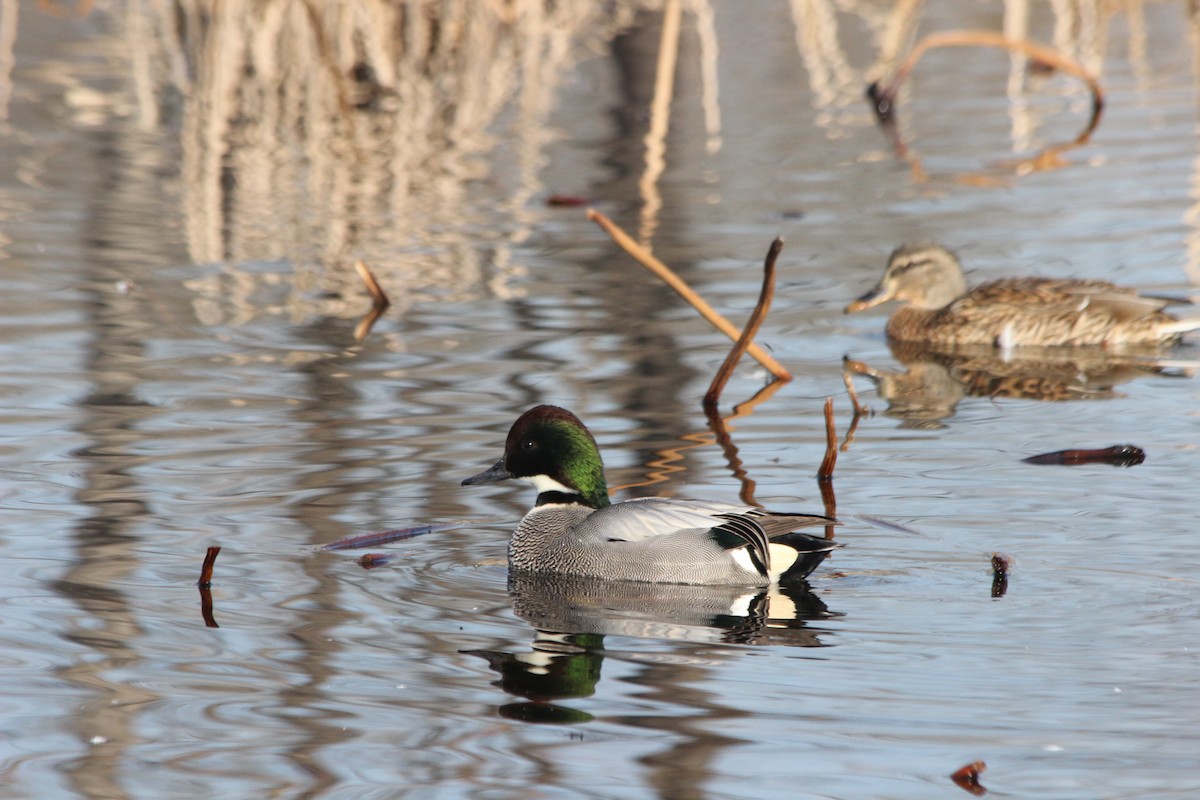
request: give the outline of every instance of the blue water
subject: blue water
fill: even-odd
[[[1101,72],[1109,104],[1095,139],[1057,170],[1018,177],[1003,162],[1076,134],[1087,110],[1086,92],[1060,75],[1007,97],[1008,56],[961,50],[931,53],[901,103],[902,128],[931,178],[921,185],[891,154],[858,94],[885,20],[867,9],[836,13],[823,51],[807,37],[803,59],[788,5],[714,9],[715,52],[701,38],[705,18],[685,12],[663,172],[647,182],[646,147],[661,11],[530,8],[507,28],[472,5],[444,4],[445,19],[471,35],[376,99],[383,110],[344,129],[312,48],[308,16],[244,13],[180,27],[139,6],[63,17],[20,5],[0,137],[0,509],[0,659],[6,679],[0,761],[7,797],[962,798],[949,773],[977,759],[988,763],[980,781],[998,796],[1071,798],[1189,797],[1196,792],[1194,730],[1200,697],[1194,484],[1200,461],[1195,344],[1176,349],[1168,372],[1124,375],[1099,398],[1064,403],[958,393],[921,400],[942,410],[914,418],[856,379],[870,408],[836,464],[840,550],[813,575],[811,595],[727,596],[720,591],[507,585],[506,534],[532,500],[527,486],[460,487],[460,480],[495,461],[511,420],[539,401],[569,406],[589,423],[604,451],[611,486],[735,501],[742,488],[698,404],[729,344],[624,254],[577,207],[546,204],[552,194],[579,196],[612,216],[737,322],[753,307],[767,244],[783,235],[778,294],[759,339],[797,378],[729,426],[756,500],[770,507],[822,510],[814,473],[824,451],[823,400],[832,395],[840,435],[850,423],[841,358],[903,373],[883,335],[884,313],[845,317],[841,307],[874,284],[892,247],[930,238],[957,248],[972,280],[1026,274],[1102,277],[1190,296],[1200,272],[1195,213],[1194,46],[1181,8],[1157,3],[1101,18],[1095,37],[1065,35],[1058,43]],[[392,557],[374,570],[319,545],[363,533],[460,519],[451,529],[369,549]],[[1145,449],[1146,462],[1133,468],[1032,466],[1019,459],[1045,451],[1129,443]],[[919,31],[1000,27],[998,6],[952,3],[924,10]],[[357,257],[369,263],[394,302],[361,343],[353,333],[370,302],[351,266]],[[764,386],[764,371],[746,360],[726,390],[724,412]],[[208,627],[196,583],[205,548],[219,544]],[[715,58],[719,131],[705,128],[704,58]],[[1000,551],[1014,561],[1006,593],[994,598],[990,557]],[[1050,43],[1057,20],[1037,7],[1029,35]],[[349,21],[320,17],[337,52]],[[259,58],[254,76],[220,71],[240,57]],[[814,53],[845,80],[821,88]],[[282,65],[279,94],[266,91],[268,62]]]

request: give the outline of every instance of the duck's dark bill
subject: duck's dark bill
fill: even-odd
[[[883,286],[879,285],[846,306],[845,313],[852,313],[865,310],[874,307],[884,301],[883,294]]]
[[[473,485],[492,482],[509,479],[513,477],[507,470],[503,458],[494,465],[488,469],[480,473],[463,480],[461,485]]]

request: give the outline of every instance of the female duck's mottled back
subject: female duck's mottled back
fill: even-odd
[[[1167,305],[1186,301],[1140,295],[1137,291],[1104,281],[1043,278],[1021,278],[998,280],[968,290],[957,256],[939,244],[907,245],[893,251],[881,282],[876,287],[846,307],[847,313],[865,310],[893,299],[905,303],[889,320],[886,333],[895,340],[928,342],[937,345],[982,344],[1006,348],[1021,346],[1165,346],[1176,343],[1183,332],[1200,328],[1200,318],[1180,320],[1162,311]]]
[[[511,426],[503,457],[491,468],[463,481],[464,486],[513,478],[530,482],[538,491],[536,505],[522,520],[510,539],[509,560],[512,570],[667,583],[762,586],[775,581],[803,580],[838,544],[797,532],[799,528],[833,523],[831,518],[818,515],[768,512],[759,508],[713,502],[646,497],[613,504],[609,500],[599,450],[590,432],[577,417],[560,407],[541,405],[527,411]]]

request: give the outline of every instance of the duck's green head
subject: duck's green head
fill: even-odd
[[[966,292],[966,284],[959,261],[953,252],[938,244],[920,244],[899,246],[891,255],[883,277],[876,287],[844,308],[846,313],[862,311],[891,300],[899,301],[916,308],[926,310],[936,310],[944,307]]]
[[[463,486],[517,478],[530,483],[539,491],[538,504],[576,502],[595,508],[601,508],[610,504],[600,453],[592,434],[574,414],[557,406],[539,405],[525,412],[513,425],[508,435],[503,458],[490,468],[463,481]]]

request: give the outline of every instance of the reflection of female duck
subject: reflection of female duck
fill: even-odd
[[[1177,342],[1181,333],[1200,328],[1200,318],[1180,320],[1162,311],[1167,305],[1184,301],[1140,295],[1137,291],[1104,281],[1040,278],[1018,278],[993,281],[968,290],[958,259],[948,249],[936,244],[902,246],[893,252],[882,279],[876,287],[846,307],[847,313],[865,310],[890,300],[907,303],[890,317],[886,332],[894,339],[942,344],[980,344],[1008,348],[1020,346],[1114,346],[1135,345],[1165,346]]]
[[[892,340],[892,354],[906,369],[903,373],[878,369],[862,362],[847,358],[843,367],[848,373],[864,375],[876,384],[879,395],[889,402],[888,415],[916,422],[941,420],[952,416],[959,401],[965,396],[1024,399],[1053,402],[1087,399],[1103,399],[1117,396],[1114,386],[1145,376],[1171,374],[1152,359],[1138,360],[1115,355],[1101,348],[1042,349],[1035,358],[1001,359],[991,347],[979,346],[948,348],[942,351],[917,343]]]

